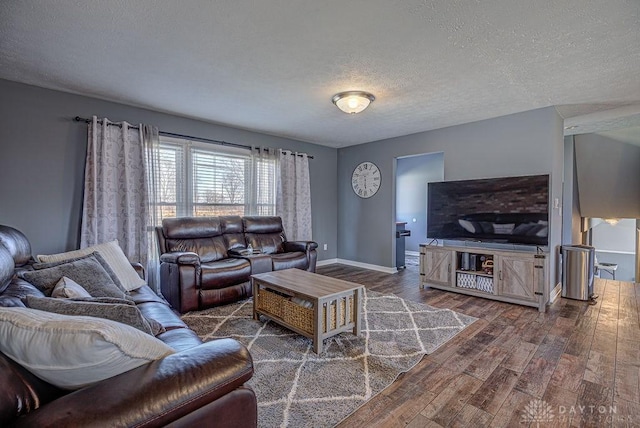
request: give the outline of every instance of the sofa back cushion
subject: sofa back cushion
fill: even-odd
[[[0,245],[6,248],[13,258],[15,266],[18,267],[23,266],[32,260],[31,253],[31,247],[29,241],[23,233],[16,229],[8,226],[0,225]]]
[[[221,216],[220,219],[222,226],[227,249],[228,250],[239,248],[246,248],[246,243],[244,233],[242,217],[238,216]]]
[[[223,234],[223,227],[220,217],[182,217],[178,218],[167,218],[162,220],[162,231],[164,238],[164,247],[163,252],[193,252],[198,254],[202,262],[209,262],[219,260],[227,257],[227,249],[225,240]]]
[[[4,291],[14,274],[14,261],[9,251],[4,246],[0,245],[0,292]]]
[[[276,216],[247,216],[243,218],[244,231],[247,243],[252,245],[254,249],[257,249],[266,254],[280,253],[284,252],[284,243],[286,239],[283,228],[281,218]]]

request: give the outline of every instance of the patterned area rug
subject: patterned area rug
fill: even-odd
[[[221,307],[185,314],[182,319],[205,341],[225,337],[233,337],[247,346],[253,358],[255,373],[249,384],[255,391],[258,401],[258,422],[260,427],[330,427],[335,425],[393,382],[400,373],[407,371],[420,361],[423,356],[432,352],[477,319],[446,309],[439,309],[405,300],[398,297],[365,290],[362,331],[360,338],[346,332],[325,340],[321,355],[314,354],[310,340],[261,317],[260,322],[252,319],[253,304],[251,299]]]

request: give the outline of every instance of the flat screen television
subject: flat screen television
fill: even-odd
[[[524,176],[439,182],[428,183],[427,206],[427,238],[544,246],[548,245],[549,183],[549,175]]]

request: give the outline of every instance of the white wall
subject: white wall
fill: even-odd
[[[592,228],[592,244],[596,249],[596,256],[599,262],[617,263],[616,279],[624,281],[634,281],[635,277],[636,219],[621,219],[615,226],[605,222],[601,222]],[[612,278],[608,273],[601,273],[601,278]]]

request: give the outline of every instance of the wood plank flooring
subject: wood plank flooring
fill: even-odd
[[[420,290],[417,258],[407,258],[407,269],[393,275],[337,264],[317,268],[320,274],[359,283],[374,291],[392,293],[407,299],[440,308],[447,308],[478,318],[476,322],[423,360],[340,424],[343,428],[362,427],[527,427],[640,427],[640,320],[638,312],[640,301],[640,284],[600,279],[596,279],[595,294],[600,296],[595,305],[567,299],[559,299],[542,315],[534,308],[504,303],[427,288]],[[543,413],[541,409],[531,410],[532,400],[543,400],[550,408],[550,413]]]

